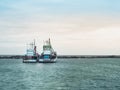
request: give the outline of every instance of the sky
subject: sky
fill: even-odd
[[[26,45],[31,42],[35,39],[36,41],[37,49],[38,53],[41,53],[42,51],[43,42],[49,38],[51,38],[51,42],[54,49],[60,55],[119,55],[120,53],[120,0],[0,0],[0,54],[15,55],[22,55],[26,53]]]

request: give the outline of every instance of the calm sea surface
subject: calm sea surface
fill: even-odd
[[[120,58],[118,59],[113,59],[109,58],[105,59],[98,58],[100,59],[58,59],[57,63],[45,63],[47,64],[39,63],[22,63],[22,60],[20,59],[12,59],[14,60],[8,59],[1,59],[0,62],[0,90],[120,90]]]

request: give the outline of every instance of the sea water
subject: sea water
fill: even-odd
[[[105,58],[83,59],[79,58],[81,59],[58,59],[56,63],[22,63],[22,60],[20,59],[1,59],[0,62],[0,90],[120,90],[120,58]]]

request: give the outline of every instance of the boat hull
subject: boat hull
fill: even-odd
[[[38,60],[30,59],[28,60],[23,60],[23,63],[36,63],[37,61]]]
[[[37,62],[42,63],[55,63],[57,58],[55,59],[39,59],[39,61]]]

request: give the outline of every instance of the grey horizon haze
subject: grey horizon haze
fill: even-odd
[[[63,55],[120,55],[120,1],[118,0],[18,0],[0,0],[0,54],[15,55],[21,55],[25,54],[26,50],[26,44],[32,42],[35,38],[36,42],[38,54],[42,52],[42,49],[43,41],[49,39],[47,38],[51,38],[51,42],[53,47],[58,54]]]

